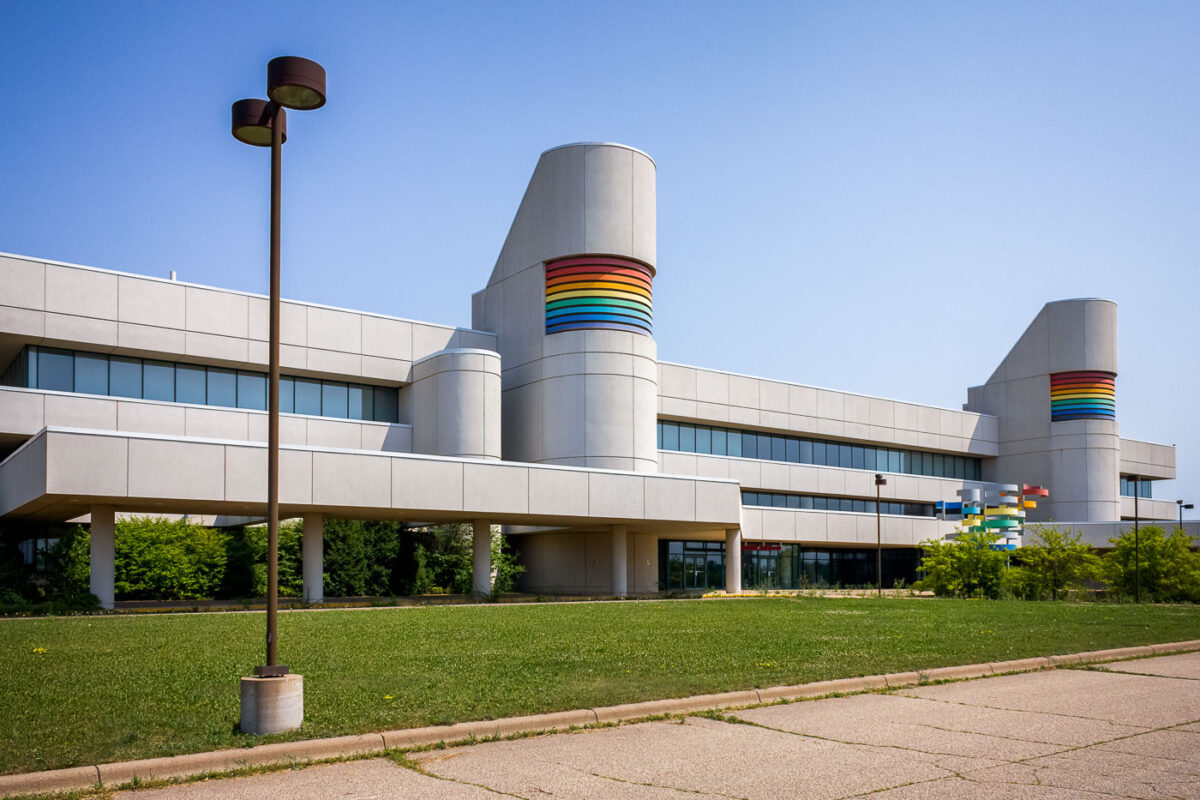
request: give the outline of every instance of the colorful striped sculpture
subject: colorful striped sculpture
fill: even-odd
[[[645,335],[652,333],[652,287],[653,271],[641,263],[626,259],[604,256],[579,256],[546,263],[546,334],[571,330],[590,329],[624,330]]]
[[[1115,373],[1095,371],[1056,372],[1050,375],[1051,418],[1053,422],[1077,419],[1106,419],[1115,420]]]
[[[993,545],[993,549],[1011,550],[1020,546],[1026,511],[1037,506],[1037,497],[1048,497],[1048,490],[1039,486],[1007,484],[994,484],[983,489],[975,488],[965,488],[957,491],[959,501],[935,502],[935,515],[941,519],[965,521],[964,531],[971,533],[987,532],[999,535],[1000,539]],[[956,538],[957,534],[947,535],[948,540]]]

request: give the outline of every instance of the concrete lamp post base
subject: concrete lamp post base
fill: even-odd
[[[241,700],[240,729],[242,733],[260,735],[277,733],[296,729],[301,726],[303,718],[303,679],[301,675],[290,674],[279,677],[241,677]]]

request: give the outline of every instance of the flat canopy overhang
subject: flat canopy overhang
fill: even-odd
[[[316,513],[363,519],[439,522],[482,520],[497,524],[579,529],[625,524],[631,532],[698,532],[739,527],[741,506],[740,485],[729,480],[383,452],[283,446],[280,453],[280,500],[282,517]],[[244,515],[261,514],[266,504],[266,445],[261,443],[175,437],[51,427],[40,431],[0,464],[0,518],[58,522],[87,514],[93,505],[107,505],[129,512]]]

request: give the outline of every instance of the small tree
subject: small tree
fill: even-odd
[[[491,540],[491,560],[495,576],[492,595],[496,596],[513,590],[517,579],[526,571],[524,566],[518,563],[519,553],[512,548],[509,539],[493,529]]]
[[[1103,560],[1103,575],[1114,591],[1128,597],[1136,595],[1137,564],[1140,560],[1141,593],[1146,599],[1162,601],[1200,601],[1200,554],[1191,548],[1191,536],[1181,529],[1176,529],[1168,536],[1162,527],[1154,525],[1141,526],[1136,547],[1133,528],[1112,539],[1113,549]],[[1135,548],[1138,556],[1135,561]]]
[[[1100,561],[1092,546],[1082,541],[1082,535],[1077,531],[1064,532],[1053,526],[1034,525],[1028,530],[1030,541],[1017,552],[1023,587],[1022,595],[1032,599],[1057,599],[1068,590],[1082,588],[1085,582],[1097,577]]]
[[[226,533],[182,520],[143,517],[117,521],[115,533],[115,593],[119,599],[200,599],[213,597],[222,583],[226,566]]]
[[[985,532],[961,533],[955,541],[929,541],[922,544],[924,551],[920,569],[926,576],[914,585],[920,589],[933,591],[938,596],[997,598],[999,594],[1007,559],[1006,551],[992,549],[999,535]]]

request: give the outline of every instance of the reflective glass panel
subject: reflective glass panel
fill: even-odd
[[[140,398],[142,394],[142,364],[140,359],[123,358],[115,356],[109,359],[109,394],[117,396]]]
[[[838,445],[839,455],[839,466],[845,468],[851,467],[852,463],[852,448],[848,445]]]
[[[265,410],[267,406],[267,375],[260,373],[238,371],[237,376],[237,407],[246,409]]]
[[[175,368],[175,402],[198,404],[206,404],[207,390],[206,368],[202,366],[196,366],[185,364],[177,364]]]
[[[279,384],[280,397],[279,398],[279,407],[280,413],[294,413],[294,379],[281,376]]]
[[[321,415],[331,417],[346,418],[348,413],[348,388],[346,384],[330,382],[322,382],[322,394]]]
[[[74,357],[74,392],[103,395],[108,395],[108,356],[82,352],[77,352]]]
[[[757,459],[768,460],[772,458],[771,439],[769,435],[760,434],[756,436],[757,442]]]
[[[757,435],[744,432],[741,436],[741,451],[742,457],[749,458],[758,458],[757,441]]]
[[[169,362],[153,361],[148,360],[143,363],[143,397],[146,399],[171,402],[175,402],[175,365]]]
[[[727,431],[727,439],[726,443],[727,447],[728,455],[734,457],[742,457],[742,437],[735,432]]]
[[[864,468],[870,470],[877,470],[876,462],[877,450],[872,447],[867,447],[863,449],[865,454]]]
[[[212,405],[230,407],[237,407],[237,388],[236,373],[232,370],[208,368],[207,373],[207,404]]]
[[[45,390],[69,392],[73,391],[74,383],[73,354],[69,351],[38,347],[38,365],[37,388]]]
[[[697,453],[708,454],[711,452],[711,430],[707,427],[702,426],[696,428],[695,437],[696,435],[696,446],[695,448]]]
[[[674,423],[666,421],[663,425],[663,449],[676,452],[679,448],[679,427]]]
[[[310,415],[321,415],[321,381],[299,378],[295,378],[294,383],[294,413]]]
[[[864,448],[856,446],[851,449],[851,467],[855,469],[865,469],[865,453]]]
[[[726,455],[726,430],[714,427],[711,431],[711,453],[715,455]]]
[[[680,440],[679,445],[679,450],[683,452],[695,452],[695,429],[689,425],[679,425],[680,429],[679,436]]]
[[[787,443],[785,438],[780,436],[773,436],[771,439],[771,460],[782,461],[788,460],[786,458]]]
[[[799,440],[799,463],[809,464],[813,463],[813,443],[808,440]]]

